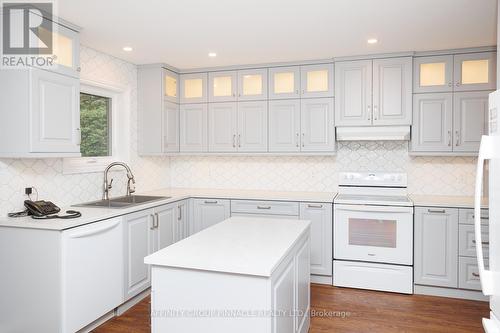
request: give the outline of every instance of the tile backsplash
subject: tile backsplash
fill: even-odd
[[[81,54],[82,79],[113,85],[126,86],[130,106],[131,129],[130,164],[136,176],[138,192],[171,186],[180,187],[200,187],[312,191],[336,191],[338,183],[338,173],[344,171],[392,171],[407,172],[409,176],[409,189],[410,193],[448,195],[473,195],[474,188],[475,158],[463,157],[409,157],[407,144],[402,142],[357,142],[339,143],[337,156],[188,156],[164,157],[140,157],[137,153],[137,66],[118,59],[82,45]],[[50,200],[61,206],[97,199],[102,195],[103,175],[98,173],[64,175],[62,171],[62,159],[0,159],[0,216],[5,216],[8,212],[22,209],[24,197],[24,187],[34,186],[38,189],[40,198]],[[125,192],[125,181],[116,180],[112,195]]]

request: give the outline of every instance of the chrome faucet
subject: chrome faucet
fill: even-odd
[[[115,166],[121,166],[125,168],[127,172],[127,179],[128,177],[127,186],[127,191],[126,195],[129,196],[133,193],[135,192],[135,179],[129,166],[126,164],[122,162],[113,162],[107,166],[104,172],[103,196],[103,200],[109,200],[109,191],[112,187],[113,179],[108,183],[108,173],[111,168]]]

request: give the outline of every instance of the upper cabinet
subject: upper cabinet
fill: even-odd
[[[451,55],[416,57],[414,63],[414,93],[442,92],[463,91],[492,90],[496,88],[496,52],[481,52],[479,53],[474,53]]]
[[[179,103],[179,76],[178,74],[171,71],[165,69],[163,72],[164,72],[163,77],[163,85],[164,97],[167,101],[175,103]]]
[[[208,91],[207,86],[207,73],[195,73],[193,74],[182,74],[180,77],[181,82],[180,87],[180,102],[184,104],[193,103],[204,103],[208,101],[207,95]]]
[[[410,125],[412,121],[412,57],[407,57],[381,59],[338,62],[336,65],[335,82],[335,94],[336,126],[403,125]]]
[[[300,98],[300,66],[293,66],[291,67],[277,67],[269,69],[269,99],[279,99]]]
[[[221,102],[236,101],[238,88],[237,87],[237,82],[238,78],[237,71],[222,71],[220,72],[213,72],[209,73],[208,77],[209,81],[209,102]]]
[[[332,62],[328,64],[322,64],[301,66],[301,97],[306,98],[329,97],[333,97],[334,91],[334,67]]]
[[[266,100],[268,95],[268,89],[267,85],[268,81],[268,74],[267,69],[253,69],[251,70],[244,70],[238,71],[238,100],[242,101],[245,100]]]

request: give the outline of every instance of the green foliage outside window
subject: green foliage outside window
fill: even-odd
[[[83,157],[111,156],[110,122],[111,98],[81,93],[80,95],[80,115],[81,137],[81,145],[80,149]]]

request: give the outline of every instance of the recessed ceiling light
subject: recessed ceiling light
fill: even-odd
[[[368,44],[375,44],[379,41],[375,38],[371,38],[367,40]]]
[[[210,57],[215,57],[218,55],[214,52],[209,52],[208,55]]]
[[[129,46],[125,46],[124,48],[123,46],[123,51],[130,52],[134,49],[133,48]]]

